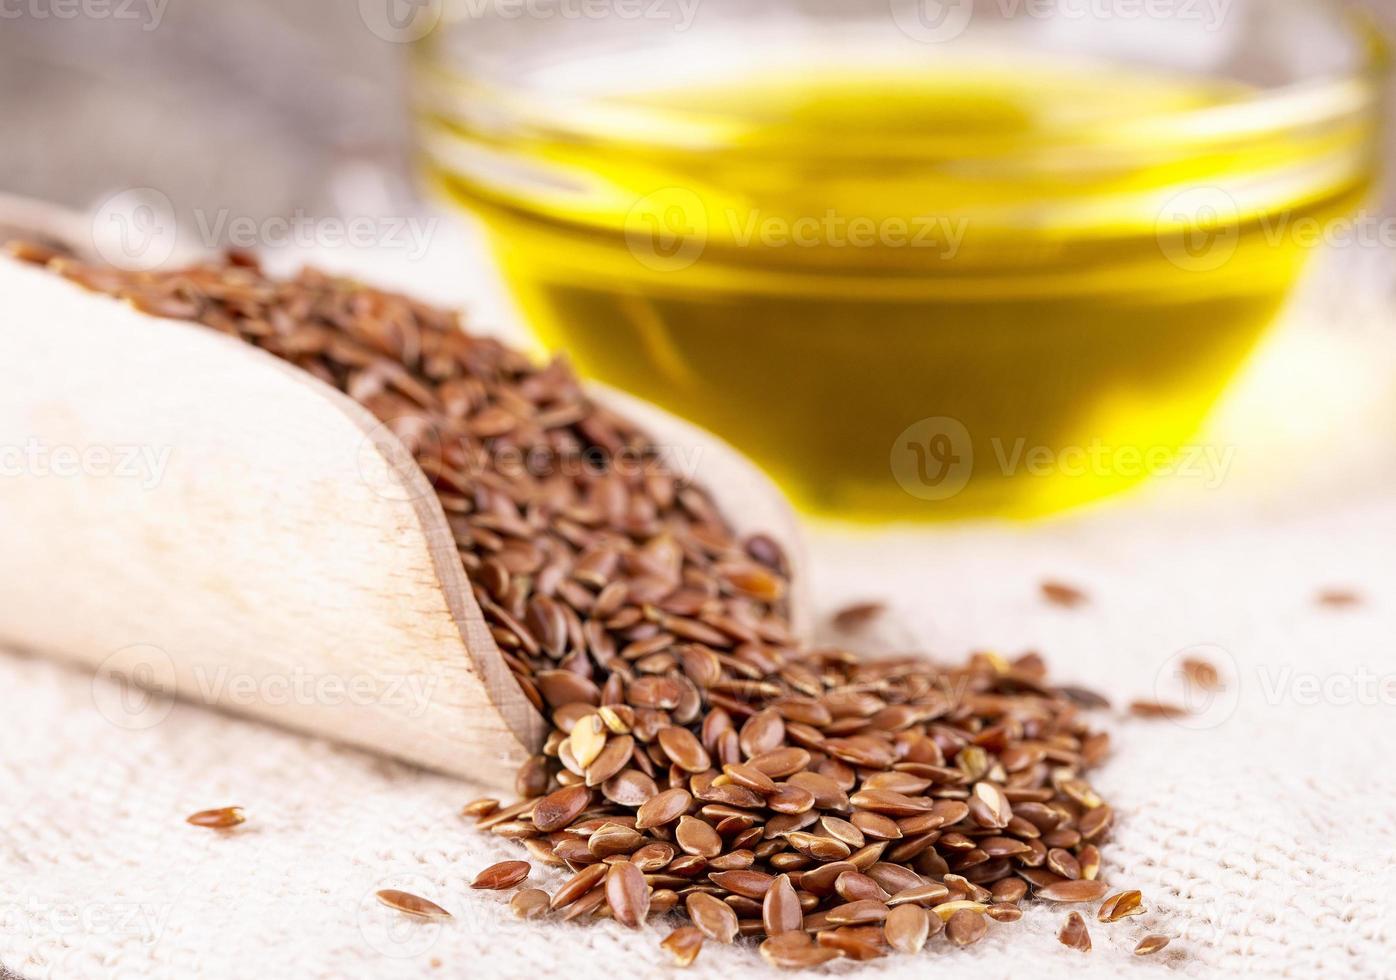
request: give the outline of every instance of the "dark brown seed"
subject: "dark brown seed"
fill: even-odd
[[[605,781],[602,785],[602,794],[610,801],[619,805],[633,808],[638,807],[657,796],[659,791],[653,778],[636,769],[627,769]]]
[[[618,922],[631,928],[639,928],[648,917],[650,901],[649,887],[642,872],[632,863],[622,860],[610,864],[606,879],[606,896],[614,918]]]
[[[604,783],[621,772],[631,759],[634,747],[634,739],[628,735],[610,738],[605,746],[585,770],[585,782],[588,787],[594,787]]]
[[[885,611],[885,605],[879,602],[865,602],[845,606],[834,614],[831,621],[833,626],[837,629],[844,632],[854,632],[865,628],[881,616]]]
[[[706,822],[690,816],[682,816],[675,830],[675,840],[684,852],[708,858],[716,857],[722,850],[722,840],[716,831]]]
[[[736,914],[727,904],[704,892],[694,892],[687,895],[686,906],[689,915],[695,926],[708,938],[720,943],[729,944],[733,942],[738,932],[738,920]]]
[[[1209,662],[1197,657],[1188,657],[1182,662],[1181,671],[1188,684],[1202,691],[1214,691],[1221,690],[1223,686],[1219,673],[1214,665]]]
[[[1169,937],[1155,934],[1147,936],[1140,940],[1133,952],[1137,956],[1146,956],[1158,952],[1168,945],[1170,941]]]
[[[1081,869],[1076,857],[1069,852],[1060,848],[1054,848],[1048,851],[1046,859],[1046,866],[1055,873],[1067,879],[1077,879],[1081,877]]]
[[[546,892],[535,888],[519,890],[510,900],[510,906],[516,916],[523,919],[533,919],[544,915],[549,910],[550,900]]]
[[[598,887],[607,876],[608,866],[602,862],[584,868],[571,878],[553,895],[550,905],[552,910],[557,910],[572,904]]]
[[[380,903],[403,913],[420,918],[447,918],[451,917],[449,912],[429,900],[400,890],[388,889],[375,892]]]
[[[482,798],[467,804],[462,808],[461,815],[465,817],[485,817],[497,810],[500,802],[496,799]]]
[[[885,936],[880,928],[875,926],[857,926],[818,931],[816,939],[819,946],[838,951],[848,958],[857,961],[866,961],[879,958],[885,954]]]
[[[810,969],[839,958],[842,954],[840,950],[815,944],[805,932],[790,932],[766,939],[759,945],[759,953],[769,965],[782,969]]]
[[[887,943],[899,952],[913,954],[920,952],[929,936],[931,918],[925,910],[915,904],[906,904],[892,909],[883,924],[884,931]]]
[[[530,863],[523,861],[505,861],[493,865],[480,872],[473,881],[471,887],[477,889],[501,889],[513,887],[527,879],[531,871]]]
[[[835,891],[847,902],[870,900],[888,902],[889,897],[885,890],[872,878],[858,871],[849,871],[839,876],[835,884]]]
[[[1064,945],[1082,952],[1089,952],[1091,948],[1091,942],[1088,930],[1084,919],[1079,912],[1071,912],[1068,916],[1058,935],[1059,941]]]
[[[775,793],[778,785],[767,775],[749,764],[743,763],[731,763],[723,767],[724,773],[737,784],[761,794]]]
[[[643,830],[668,824],[676,820],[687,812],[693,801],[692,796],[683,788],[673,788],[659,793],[639,807],[636,813],[636,830]]]
[[[765,805],[778,813],[798,814],[807,812],[814,807],[815,801],[813,794],[797,785],[783,784],[766,798]]]
[[[1022,910],[1016,905],[1009,903],[998,903],[989,905],[985,912],[988,917],[998,922],[1009,922],[1016,921],[1022,917]]]
[[[737,895],[756,900],[762,899],[775,880],[774,876],[759,871],[749,870],[734,870],[710,873],[708,878],[722,888]]]
[[[981,940],[987,931],[987,919],[982,912],[969,909],[959,909],[950,916],[944,927],[947,937],[952,944],[962,947],[969,946]]]
[[[709,769],[711,765],[710,757],[696,738],[688,729],[674,726],[660,730],[658,738],[661,746],[671,761],[688,772],[703,772]]]
[[[1113,811],[1109,805],[1100,805],[1083,815],[1078,822],[1078,828],[1083,838],[1092,841],[1102,836],[1109,828],[1113,820]]]
[[[786,841],[800,853],[821,862],[839,861],[850,857],[851,851],[848,845],[836,839],[828,838],[805,832],[796,831],[786,834]]]
[[[997,903],[1015,903],[1021,900],[1026,894],[1028,885],[1020,878],[1006,878],[994,883],[991,889],[991,896]]]
[[[532,798],[542,796],[547,792],[549,781],[547,758],[542,755],[533,755],[519,769],[516,777],[515,790],[518,795],[525,798]]]
[[[534,807],[532,813],[532,823],[538,831],[549,832],[561,829],[571,824],[586,808],[590,801],[591,793],[587,787],[579,785],[564,788],[540,799]]]
[[[1142,907],[1142,896],[1139,890],[1131,890],[1110,896],[1103,901],[1097,913],[1098,920],[1102,922],[1111,923],[1127,917],[1143,914],[1146,910]]]
[[[1082,879],[1094,880],[1098,875],[1100,864],[1100,851],[1094,844],[1088,844],[1080,848],[1077,857]]]
[[[1083,880],[1062,880],[1049,885],[1037,891],[1036,897],[1050,901],[1066,903],[1092,902],[1098,900],[1105,895],[1107,889],[1103,882]]]
[[[1181,706],[1158,702],[1141,700],[1132,702],[1129,707],[1130,713],[1137,717],[1149,719],[1168,719],[1185,717],[1190,713]]]
[[[671,932],[660,944],[670,955],[675,965],[681,967],[688,967],[693,963],[701,950],[704,935],[695,927],[685,926]]]
[[[949,894],[949,890],[944,884],[930,882],[920,885],[916,885],[898,892],[886,901],[888,905],[894,907],[906,904],[912,904],[924,907],[931,907],[944,901]]]
[[[1087,596],[1077,588],[1060,582],[1045,581],[1040,586],[1043,597],[1053,604],[1069,608],[1073,608],[1084,604],[1087,600]]]
[[[233,806],[196,812],[185,818],[187,823],[196,826],[213,829],[227,829],[240,825],[246,821],[245,810],[241,807]]]
[[[630,827],[618,824],[609,823],[603,825],[593,832],[586,842],[587,849],[595,858],[602,859],[620,855],[628,855],[640,848],[645,840],[644,836]]]
[[[675,850],[670,844],[663,842],[651,842],[634,851],[631,855],[630,860],[647,873],[654,872],[666,867],[674,858]]]
[[[767,935],[772,936],[801,929],[803,916],[800,904],[788,875],[782,874],[777,877],[765,894],[762,906],[762,922]]]
[[[868,899],[852,902],[836,906],[828,910],[828,921],[835,925],[856,925],[881,922],[887,918],[890,911],[888,905],[880,901]]]

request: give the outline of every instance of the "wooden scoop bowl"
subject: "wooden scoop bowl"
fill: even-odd
[[[0,258],[0,361],[7,369],[0,408],[0,643],[57,655],[144,687],[373,750],[490,785],[511,786],[517,765],[539,748],[550,726],[520,691],[481,617],[436,494],[404,448],[368,411],[332,387],[259,349],[196,324],[156,318],[5,256]],[[801,551],[795,520],[779,493],[755,468],[718,439],[632,398],[597,388],[596,398],[641,423],[661,446],[676,447],[739,532],[766,531],[787,549],[798,583]],[[797,590],[792,600],[797,629],[807,607]],[[149,724],[149,710],[131,716],[128,728]]]

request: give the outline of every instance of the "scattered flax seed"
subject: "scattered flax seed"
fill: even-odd
[[[528,862],[515,860],[497,863],[481,871],[472,882],[471,888],[497,890],[513,887],[520,884],[528,878],[532,868]]]
[[[1188,684],[1200,690],[1209,692],[1222,690],[1224,686],[1216,667],[1209,662],[1200,658],[1192,657],[1184,660],[1181,666],[1182,675]]]
[[[1175,705],[1151,701],[1141,701],[1133,701],[1129,707],[1130,713],[1137,717],[1149,719],[1168,719],[1186,717],[1189,713],[1185,708]]]
[[[1060,880],[1038,890],[1036,894],[1038,898],[1061,903],[1079,903],[1096,901],[1106,894],[1107,888],[1103,882],[1086,880]]]
[[[461,815],[465,817],[472,817],[481,818],[489,816],[499,808],[499,801],[495,799],[481,798],[467,804],[462,808]]]
[[[1054,581],[1044,581],[1040,587],[1043,597],[1050,603],[1067,608],[1074,608],[1085,604],[1088,600],[1088,596],[1080,590],[1070,585]]]
[[[1167,946],[1170,941],[1169,937],[1161,935],[1150,935],[1143,938],[1134,949],[1134,956],[1146,956],[1158,952]]]
[[[424,918],[450,918],[450,913],[433,902],[410,893],[392,889],[377,891],[376,896],[381,904],[415,917]]]
[[[1359,607],[1363,601],[1361,595],[1352,590],[1335,588],[1320,590],[1317,596],[1317,603],[1322,606],[1335,609]]]
[[[851,604],[841,609],[834,614],[831,621],[836,630],[847,633],[864,630],[885,613],[886,607],[882,602],[871,601]]]
[[[1071,912],[1068,916],[1058,935],[1059,941],[1064,945],[1082,952],[1088,952],[1092,949],[1089,933],[1084,919],[1079,912]]]
[[[664,942],[677,963],[697,955],[695,933],[720,944],[750,935],[767,963],[794,968],[884,956],[942,934],[952,946],[969,946],[1028,895],[1069,902],[1097,899],[1098,844],[1108,835],[1114,815],[1087,780],[1110,746],[1084,716],[1109,703],[1089,689],[1053,685],[1042,657],[977,653],[952,666],[909,655],[862,658],[845,649],[803,646],[791,627],[789,560],[769,535],[739,536],[706,491],[666,468],[662,450],[633,423],[593,402],[564,361],[541,364],[494,340],[465,332],[455,314],[309,269],[290,280],[273,280],[247,258],[170,271],[130,272],[94,267],[37,248],[16,253],[86,287],[158,315],[196,321],[290,362],[358,402],[397,438],[434,488],[480,611],[522,692],[553,726],[547,740],[516,774],[517,804],[481,799],[463,808],[481,831],[519,841],[532,862],[572,872],[552,896],[526,887],[510,902],[517,914],[587,921],[608,917],[631,927],[672,909],[692,921]],[[425,899],[384,891],[379,900],[411,915],[447,915]],[[1043,589],[1050,601],[1086,601],[1075,588]],[[500,888],[520,871],[487,872]],[[843,620],[869,622],[874,603]]]
[[[549,909],[550,899],[545,891],[535,888],[522,889],[514,894],[510,901],[510,907],[519,918],[526,919],[533,919],[545,915]]]
[[[186,817],[186,822],[191,825],[213,829],[229,829],[244,823],[247,819],[243,807],[232,806],[196,812]]]
[[[704,937],[699,930],[691,926],[685,926],[671,932],[660,944],[671,956],[675,965],[681,967],[688,967],[693,963],[701,950]]]
[[[1124,918],[1142,914],[1147,911],[1142,905],[1142,896],[1139,890],[1131,890],[1110,896],[1102,903],[1097,913],[1098,921],[1112,923]]]

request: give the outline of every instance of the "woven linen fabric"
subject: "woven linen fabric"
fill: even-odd
[[[1068,909],[1029,901],[1020,923],[992,924],[983,943],[963,951],[933,940],[921,956],[832,965],[821,972],[836,977],[1022,977],[1396,976],[1396,769],[1390,758],[1396,726],[1395,502],[1389,468],[1335,466],[1342,453],[1389,458],[1392,399],[1376,399],[1347,368],[1329,393],[1347,421],[1324,432],[1317,455],[1296,412],[1274,452],[1240,453],[1231,477],[1169,494],[1169,487],[1043,523],[963,525],[875,532],[812,531],[810,574],[821,613],[857,599],[884,599],[889,609],[861,645],[877,650],[917,648],[949,662],[975,649],[1042,652],[1056,680],[1094,686],[1117,705],[1097,721],[1113,734],[1113,754],[1092,780],[1118,812],[1101,873],[1111,886],[1141,888],[1149,914],[1107,926],[1090,919],[1093,952],[1067,950],[1055,938]],[[668,918],[631,932],[611,923],[520,922],[508,911],[507,893],[473,892],[467,882],[489,863],[525,855],[517,844],[476,832],[457,812],[483,788],[192,705],[174,704],[151,726],[133,730],[110,723],[112,689],[78,670],[16,652],[0,652],[0,965],[23,978],[508,978],[662,976],[672,969],[657,943],[677,921]],[[1194,652],[1220,668],[1227,688],[1178,722],[1131,719],[1120,708],[1134,698],[1180,699],[1176,666]],[[697,980],[775,976],[748,942],[706,946],[687,975]],[[447,922],[414,923],[376,903],[374,891],[392,886],[422,895],[452,911]],[[185,825],[185,814],[231,803],[247,807],[248,824],[226,835]],[[1085,606],[1064,610],[1038,594],[1043,579],[1071,582],[1090,597]],[[1172,936],[1171,946],[1147,960],[1130,955],[1137,939],[1152,932]],[[1315,601],[1326,586],[1356,589],[1362,603],[1339,609]],[[1368,353],[1344,363],[1390,380],[1391,359]],[[1299,348],[1313,379],[1319,354],[1352,337]],[[552,890],[563,875],[535,866],[533,883]]]
[[[1222,669],[1229,691],[1182,722],[1101,717],[1116,745],[1094,783],[1118,811],[1117,828],[1105,849],[1103,877],[1113,885],[1142,888],[1150,914],[1108,926],[1090,922],[1094,950],[1085,956],[1056,943],[1065,909],[1028,902],[1021,922],[992,925],[987,939],[969,951],[934,942],[923,956],[831,967],[831,974],[914,978],[945,968],[987,977],[1113,975],[1396,976],[1391,896],[1396,889],[1396,773],[1389,760],[1396,700],[1389,545],[1396,537],[1396,505],[1374,500],[1313,517],[1139,531],[1123,519],[921,534],[896,542],[829,534],[815,539],[817,591],[825,607],[844,597],[886,597],[892,605],[879,634],[906,632],[946,657],[980,645],[1008,652],[1039,648],[1063,681],[1089,682],[1119,701],[1171,695],[1177,651],[1199,650]],[[652,976],[668,961],[657,947],[667,921],[631,933],[613,924],[522,923],[511,915],[504,894],[469,890],[472,875],[494,861],[524,856],[516,844],[475,832],[456,813],[480,788],[183,703],[145,731],[115,728],[99,709],[110,692],[79,671],[31,657],[0,654],[5,726],[0,764],[0,962],[23,977],[536,977],[556,974],[610,980],[622,969]],[[767,975],[753,947],[707,945],[690,973],[694,978]],[[409,923],[372,899],[385,886],[428,896],[454,913],[446,924]],[[187,813],[231,802],[247,807],[249,823],[227,835],[184,825]],[[1045,604],[1036,592],[1044,576],[1069,580],[1091,595],[1088,605],[1072,611]],[[1317,605],[1313,593],[1329,581],[1361,587],[1364,604],[1341,610]],[[1149,961],[1132,961],[1133,943],[1150,931],[1174,936],[1169,948]],[[555,888],[562,876],[538,867],[534,883]],[[1386,678],[1384,690],[1361,679]]]

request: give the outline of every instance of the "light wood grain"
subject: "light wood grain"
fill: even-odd
[[[342,394],[266,353],[197,325],[152,318],[37,269],[0,257],[0,357],[9,381],[0,391],[0,639],[169,691],[179,696],[500,786],[509,786],[517,764],[540,744],[547,727],[513,682],[475,603],[439,504],[418,468],[372,416]],[[613,392],[598,396],[638,418],[662,445],[681,446],[739,527],[768,529],[801,562],[794,519],[765,477],[713,437]]]

